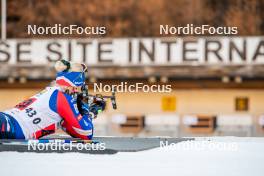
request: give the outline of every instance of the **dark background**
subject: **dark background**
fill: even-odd
[[[74,24],[81,26],[107,26],[107,34],[100,37],[146,37],[159,36],[159,25],[184,26],[189,23],[196,25],[208,24],[214,26],[234,26],[238,27],[239,35],[264,35],[264,29],[264,1],[262,0],[99,0],[37,0],[7,0],[7,38],[26,38],[33,37],[27,34],[27,25],[30,24],[44,26],[51,26],[55,24],[69,25]],[[78,35],[67,35],[67,37],[85,37]],[[35,37],[49,37],[48,35],[40,36]],[[99,37],[89,35],[88,37]],[[57,37],[64,37],[63,34]]]

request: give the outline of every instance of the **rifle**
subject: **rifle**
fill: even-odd
[[[84,85],[82,88],[82,94],[83,98],[87,99],[87,104],[91,104],[91,102],[95,101],[93,100],[102,99],[110,99],[112,104],[113,109],[117,109],[116,98],[116,89],[112,89],[112,95],[110,96],[104,96],[100,94],[97,94],[93,95],[88,93],[88,85]]]

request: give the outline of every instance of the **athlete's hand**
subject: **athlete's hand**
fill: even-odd
[[[92,118],[96,118],[98,114],[104,110],[105,110],[106,103],[104,99],[100,100],[96,99],[98,100],[94,101],[94,103],[92,103],[89,109],[89,117]]]

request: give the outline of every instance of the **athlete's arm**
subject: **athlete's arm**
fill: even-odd
[[[86,115],[82,116],[78,110],[76,101],[69,95],[58,91],[57,94],[57,103],[56,101],[57,113],[63,118],[64,122],[63,121],[62,125],[66,130],[67,133],[74,137],[75,137],[83,139],[91,139],[93,135],[93,127],[92,120]]]

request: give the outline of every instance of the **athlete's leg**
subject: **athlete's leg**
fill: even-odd
[[[0,112],[0,139],[22,139],[26,138],[24,136],[21,128],[17,121],[12,117],[11,116],[4,113]]]
[[[2,113],[0,113],[0,138],[3,139],[11,139],[15,138],[15,132],[13,128],[13,124],[12,126],[10,119]]]

